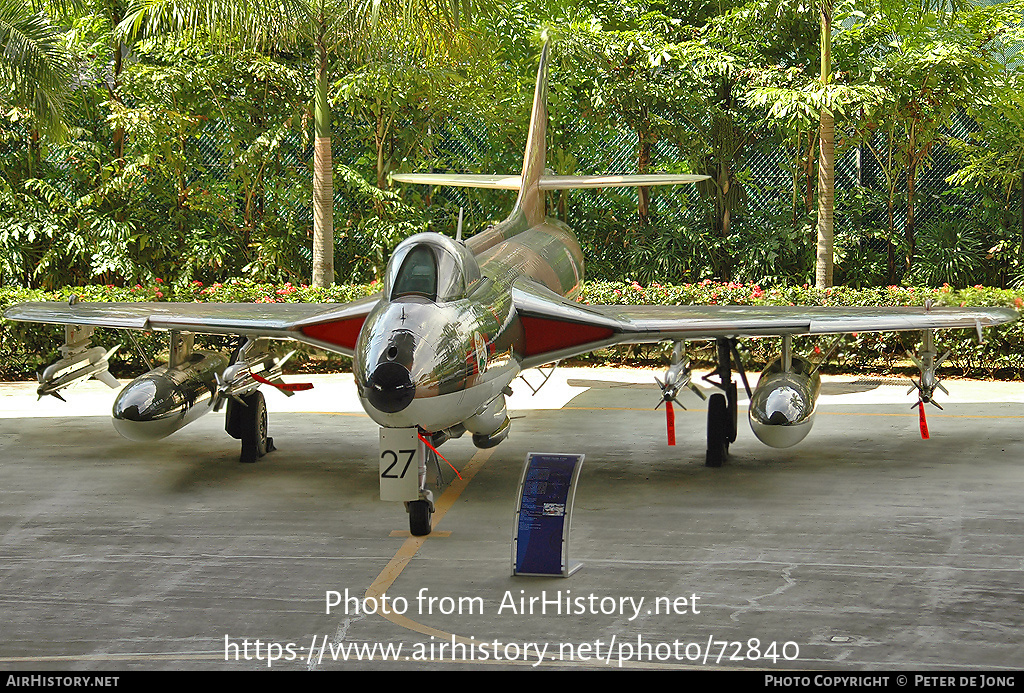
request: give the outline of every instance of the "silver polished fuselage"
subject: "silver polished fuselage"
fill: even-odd
[[[568,297],[577,295],[583,275],[582,254],[574,234],[564,224],[551,220],[528,228],[521,213],[469,240],[465,245],[479,265],[480,278],[469,287],[465,296],[451,301],[433,301],[415,295],[389,299],[387,292],[365,320],[356,343],[353,370],[362,407],[375,422],[384,427],[418,427],[427,431],[440,431],[463,425],[474,433],[486,434],[500,427],[506,420],[503,397],[521,369],[524,350],[523,327],[512,301],[512,284],[529,280]],[[405,378],[402,368],[408,370],[410,401],[395,403],[374,400],[375,375],[391,369]]]
[[[468,297],[453,302],[435,303],[416,297],[405,297],[392,301],[384,300],[369,314],[360,333],[353,365],[356,383],[364,409],[381,427],[420,427],[430,432],[445,429],[471,418],[485,404],[499,395],[519,373],[519,363],[513,354],[518,333],[510,293],[502,290],[489,279],[484,279]],[[397,412],[384,411],[372,404],[367,394],[369,377],[380,365],[393,363],[408,369],[415,390],[412,402]]]

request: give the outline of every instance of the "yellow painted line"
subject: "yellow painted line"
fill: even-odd
[[[393,531],[390,536],[404,536],[408,537],[388,564],[366,591],[365,597],[379,599],[390,588],[412,558],[429,538],[450,536],[450,531],[437,531],[436,527],[476,474],[493,453],[492,448],[478,451],[466,466],[460,471],[461,479],[456,478],[435,503],[435,511],[432,518],[432,533],[425,537],[414,537],[406,531]],[[31,656],[23,657],[0,657],[0,663],[20,663],[58,661],[117,661],[223,659],[224,654],[187,653],[175,654],[125,653],[127,654]],[[388,611],[378,610],[378,614],[398,625],[417,632],[442,638],[450,642],[454,640],[468,644],[478,644],[468,638],[458,636],[421,624],[403,616]]]
[[[382,597],[392,586],[402,572],[426,541],[432,537],[437,526],[476,474],[493,453],[494,448],[479,450],[465,467],[460,471],[461,479],[456,478],[435,503],[435,511],[432,518],[432,534],[422,537],[409,536],[393,557],[365,592],[364,599],[373,598],[378,604],[383,601]],[[403,615],[384,609],[378,609],[377,613],[393,623],[407,629],[446,640],[471,644],[476,641],[425,625]]]

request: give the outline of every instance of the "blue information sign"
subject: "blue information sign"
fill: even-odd
[[[513,575],[558,575],[566,577],[577,569],[580,565],[570,566],[568,559],[568,543],[573,497],[584,455],[557,453],[529,453],[522,476],[512,548]]]

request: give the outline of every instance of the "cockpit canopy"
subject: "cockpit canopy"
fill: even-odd
[[[405,296],[419,296],[435,302],[448,302],[466,297],[470,289],[480,278],[479,266],[473,255],[461,244],[443,235],[429,232],[415,235],[405,240],[397,247],[388,264],[385,283],[385,295],[391,300]]]

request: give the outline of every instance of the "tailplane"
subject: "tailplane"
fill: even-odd
[[[530,227],[543,222],[545,215],[544,191],[549,190],[624,187],[642,187],[658,185],[694,183],[709,178],[701,175],[667,174],[557,176],[545,174],[547,150],[546,135],[548,121],[547,88],[550,43],[545,42],[541,55],[521,175],[453,174],[428,174],[406,173],[392,174],[391,179],[397,182],[491,189],[520,190],[513,215],[521,211]]]

